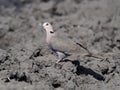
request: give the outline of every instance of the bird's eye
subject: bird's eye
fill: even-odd
[[[50,25],[48,24],[47,22],[46,26]]]

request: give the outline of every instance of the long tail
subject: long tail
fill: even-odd
[[[88,55],[85,56],[92,57],[99,59],[104,59],[104,58],[93,55],[93,53],[91,52],[85,47],[79,43],[75,43],[77,44],[88,52]]]

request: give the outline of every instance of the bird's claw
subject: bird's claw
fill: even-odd
[[[59,64],[61,60],[56,60],[56,64]]]

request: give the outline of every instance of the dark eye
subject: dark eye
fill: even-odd
[[[50,25],[48,24],[47,22],[46,26]]]

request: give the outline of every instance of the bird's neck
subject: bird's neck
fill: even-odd
[[[52,30],[48,32],[47,31],[46,41],[49,45],[50,44],[50,40],[55,34],[56,33]]]

